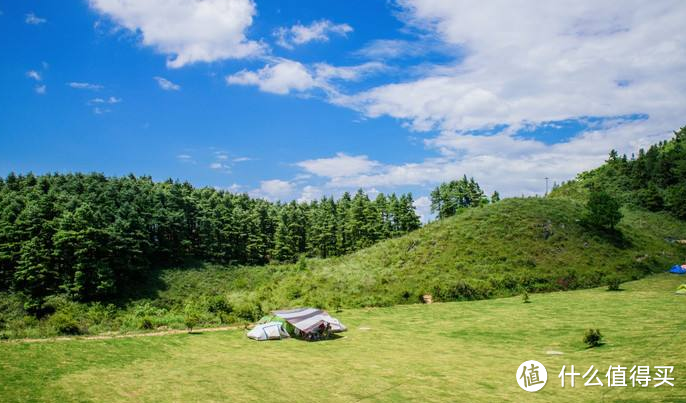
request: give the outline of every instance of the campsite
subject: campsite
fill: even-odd
[[[605,288],[531,295],[531,303],[523,305],[519,297],[480,301],[406,305],[393,307],[345,310],[337,315],[349,329],[338,339],[314,343],[293,339],[264,342],[249,340],[244,329],[226,331],[124,339],[53,341],[34,343],[0,343],[0,392],[5,403],[24,402],[84,401],[93,402],[264,401],[266,393],[273,402],[313,401],[348,402],[462,401],[561,402],[596,401],[675,402],[685,400],[686,349],[678,345],[686,330],[686,297],[675,295],[672,290],[685,281],[683,277],[663,274],[624,284],[622,292],[608,292]],[[565,363],[586,370],[590,365],[607,368],[611,365],[674,365],[674,387],[589,387],[561,388],[557,374]],[[515,384],[515,368],[525,359],[536,359],[548,367],[548,384],[538,393],[525,393]],[[587,327],[600,327],[607,341],[599,348],[587,349],[580,339]]]
[[[0,1],[0,403],[177,403],[555,402],[686,403],[686,0],[473,1],[469,0],[156,0]]]

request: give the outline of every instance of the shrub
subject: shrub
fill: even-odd
[[[193,328],[197,327],[200,321],[201,314],[199,309],[196,303],[192,302],[187,302],[184,308],[184,323],[190,333],[192,332]]]
[[[139,329],[149,330],[154,328],[154,326],[152,320],[148,317],[143,317],[140,321],[139,325]]]
[[[224,296],[218,295],[208,296],[206,300],[207,311],[211,313],[219,315],[223,313],[224,314],[231,314],[233,311],[233,309],[229,302]]]
[[[532,302],[530,300],[529,294],[527,290],[524,290],[523,294],[522,295],[522,299],[523,303],[528,303]]]
[[[620,210],[621,205],[618,201],[606,192],[601,190],[592,189],[590,195],[587,205],[586,222],[593,226],[613,230],[622,218],[622,214]]]
[[[612,276],[608,278],[607,283],[607,290],[610,291],[618,291],[620,290],[621,280],[618,276]]]
[[[51,316],[48,320],[49,325],[59,334],[70,335],[76,335],[81,333],[78,322],[69,314],[62,312],[57,312]]]
[[[599,329],[591,328],[586,330],[583,338],[583,342],[590,348],[596,347],[601,345],[603,337]]]

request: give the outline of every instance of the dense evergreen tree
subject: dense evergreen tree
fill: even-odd
[[[459,180],[454,180],[446,183],[442,183],[431,192],[431,208],[432,212],[437,213],[439,219],[448,217],[454,215],[462,208],[476,207],[487,204],[488,200],[483,191],[473,178],[469,179],[465,176]]]
[[[9,289],[25,294],[28,308],[40,309],[42,301],[49,295],[64,294],[80,301],[107,299],[122,292],[128,282],[155,266],[174,264],[193,258],[232,264],[262,264],[272,261],[294,261],[300,256],[326,257],[344,254],[393,236],[397,236],[420,227],[410,195],[392,196],[378,195],[373,202],[361,189],[353,198],[346,193],[338,200],[327,198],[309,203],[275,203],[208,188],[195,189],[190,184],[170,181],[154,183],[150,177],[129,176],[110,179],[101,174],[35,175],[18,175],[11,173],[4,179],[0,179],[0,291]]]

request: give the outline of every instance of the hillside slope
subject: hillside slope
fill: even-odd
[[[669,241],[673,239],[686,239],[686,223],[675,219],[665,213],[656,213],[634,210],[624,210],[624,218],[619,226],[622,236],[610,236],[595,232],[582,225],[583,205],[568,199],[517,198],[476,209],[468,209],[458,216],[432,223],[403,237],[386,241],[348,256],[330,259],[309,259],[306,264],[232,268],[208,265],[184,270],[165,270],[160,277],[164,286],[157,296],[163,305],[171,307],[194,295],[205,294],[228,295],[230,300],[257,304],[262,311],[285,306],[312,305],[328,307],[379,306],[419,302],[422,294],[429,293],[438,301],[478,299],[516,294],[523,290],[536,291],[561,290],[596,286],[604,283],[608,277],[616,275],[626,280],[639,278],[649,273],[663,271],[686,256],[686,247]]]

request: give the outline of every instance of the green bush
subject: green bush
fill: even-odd
[[[590,348],[601,346],[603,337],[599,329],[590,328],[586,330],[583,338],[583,342]]]
[[[154,325],[152,321],[149,317],[143,317],[140,321],[139,325],[139,329],[149,330],[154,328]]]
[[[190,333],[200,322],[201,318],[201,313],[199,308],[195,302],[187,302],[184,308],[184,324]]]
[[[529,294],[527,290],[524,290],[522,294],[522,299],[523,303],[528,303],[532,302],[530,300]]]
[[[70,314],[63,312],[57,312],[51,316],[48,320],[48,324],[59,334],[68,335],[74,335],[81,334],[81,330],[78,323]]]
[[[205,298],[205,304],[208,312],[219,315],[222,314],[230,314],[233,312],[233,308],[228,300],[224,296],[218,295],[214,295]]]
[[[619,291],[620,289],[621,283],[621,279],[617,276],[610,276],[607,280],[607,290],[610,291]]]

